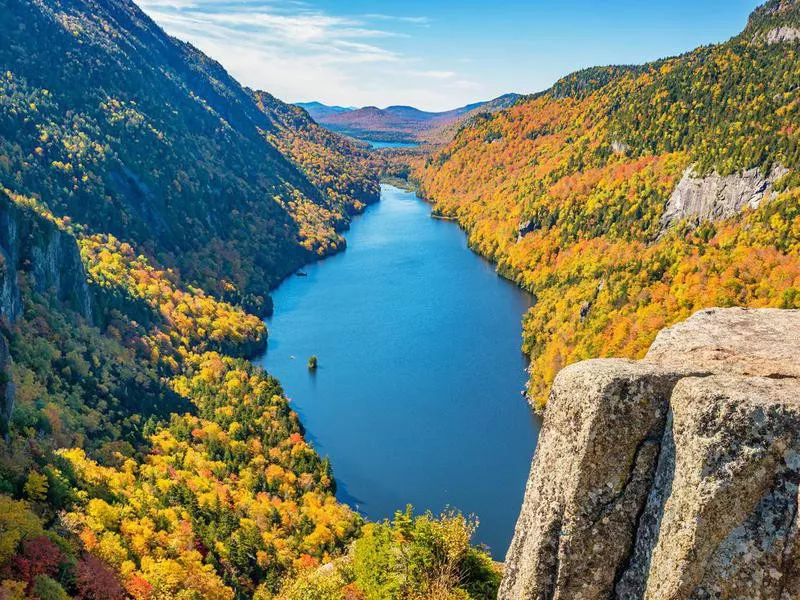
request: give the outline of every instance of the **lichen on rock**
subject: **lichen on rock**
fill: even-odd
[[[704,311],[659,335],[644,361],[592,360],[565,368],[554,381],[544,425],[500,591],[500,599],[623,599],[758,598],[781,600],[800,597],[800,553],[797,516],[800,467],[800,374],[796,358],[800,353],[800,311],[714,309]]]

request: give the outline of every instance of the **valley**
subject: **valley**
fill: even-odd
[[[529,393],[532,404],[541,410],[556,374],[571,363],[599,356],[641,358],[659,330],[710,306],[797,307],[800,272],[796,231],[800,156],[797,91],[800,86],[797,44],[771,41],[770,31],[780,23],[799,24],[800,12],[795,2],[774,1],[756,10],[744,31],[723,44],[706,46],[682,55],[635,67],[604,67],[575,72],[556,83],[550,90],[499,113],[476,119],[427,162],[417,161],[413,169],[422,196],[432,202],[436,213],[455,219],[468,233],[471,247],[497,264],[498,271],[534,295],[538,300],[524,320],[524,347],[532,361]],[[691,205],[685,190],[700,190]],[[681,206],[677,219],[667,212]]]
[[[297,104],[308,111],[309,115],[322,125],[336,132],[361,140],[382,143],[419,143],[440,144],[449,142],[460,125],[480,114],[488,114],[510,107],[522,97],[518,94],[509,93],[487,102],[479,102],[442,112],[426,112],[410,106],[392,106],[382,109],[375,107],[354,108],[332,107],[317,102]]]
[[[333,15],[305,4],[172,2],[119,0],[0,0],[0,508],[0,598],[115,600],[433,600],[563,598],[782,600],[800,596],[797,484],[800,480],[797,353],[800,319],[800,0],[768,0],[723,41],[639,65],[587,66],[530,95],[510,94],[440,112],[402,104],[360,107],[285,102],[269,91],[285,64],[267,59],[245,86],[227,70],[299,41],[325,59],[304,63],[322,87],[334,88],[349,78],[321,77],[351,60],[369,71],[377,64],[464,101],[463,90],[485,89],[447,69],[421,68],[365,40],[406,42],[435,24],[425,16]],[[219,37],[232,23],[251,46],[240,56],[209,54],[161,28],[164,23]],[[522,68],[525,59],[509,45],[500,62]],[[481,32],[507,6],[489,14],[479,6]],[[365,103],[386,99],[365,83]],[[301,85],[307,72],[274,83]]]
[[[345,252],[303,269],[306,276],[289,278],[274,292],[275,313],[267,321],[270,333],[267,354],[255,362],[280,379],[317,451],[331,458],[337,483],[337,497],[372,520],[386,519],[406,503],[438,514],[450,505],[481,518],[475,541],[488,544],[495,559],[502,560],[510,540],[539,426],[522,396],[526,363],[519,349],[520,319],[531,303],[528,295],[498,277],[491,266],[467,249],[463,233],[453,224],[430,219],[430,208],[412,193],[383,185],[381,201],[354,220]],[[310,372],[305,363],[312,354],[320,359],[318,369]]]

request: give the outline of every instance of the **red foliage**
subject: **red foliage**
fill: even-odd
[[[153,586],[145,579],[137,575],[132,575],[127,581],[126,588],[131,597],[137,600],[149,600],[152,598]]]
[[[299,568],[303,569],[314,568],[319,566],[319,561],[313,557],[308,554],[303,553],[297,561]]]
[[[115,572],[106,564],[96,557],[87,553],[79,560],[76,571],[76,584],[78,591],[78,597],[87,600],[121,600],[125,597],[124,592]]]
[[[204,561],[209,552],[209,549],[203,541],[199,536],[195,536],[193,542],[194,547],[201,555]]]
[[[342,593],[344,597],[344,600],[365,600],[365,596],[363,592],[357,587],[355,583],[351,583],[346,586],[342,589]]]
[[[45,536],[38,536],[23,542],[20,553],[12,559],[9,566],[11,578],[26,581],[30,587],[37,576],[41,575],[56,576],[60,565],[64,560],[64,556],[56,544]]]

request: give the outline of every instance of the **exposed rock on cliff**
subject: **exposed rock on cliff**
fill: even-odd
[[[796,42],[800,41],[800,28],[786,26],[782,26],[771,30],[766,34],[765,39],[768,44],[775,44],[783,42]]]
[[[620,155],[627,155],[631,149],[629,145],[625,143],[615,139],[612,143],[612,150],[615,154]]]
[[[51,296],[91,321],[92,314],[92,300],[78,245],[73,237],[58,228],[56,224],[36,214],[33,210],[18,205],[0,192],[0,251],[2,255],[3,269],[0,273],[0,314],[12,322],[22,313],[22,301],[17,279],[19,270],[30,274],[33,289],[38,293]]]
[[[750,18],[745,33],[750,35],[751,39],[757,43],[775,44],[783,42],[795,42],[800,41],[800,2],[796,0],[770,0],[754,11]]]
[[[541,224],[534,220],[528,219],[518,225],[517,234],[517,241],[521,240],[527,235],[541,228]]]
[[[687,321],[661,333],[643,361],[593,360],[566,367],[555,380],[515,537],[508,554],[500,599],[620,599],[759,598],[780,600],[800,597],[800,549],[797,513],[800,466],[800,311],[715,309],[700,312]]]
[[[15,265],[11,263],[2,246],[4,239],[0,239],[0,315],[6,318],[9,322],[13,322],[18,318],[22,311],[21,293],[18,285],[17,276]]]
[[[92,297],[76,240],[72,236],[58,228],[56,224],[41,216],[31,209],[17,204],[0,190],[0,317],[8,323],[14,323],[23,313],[23,304],[19,278],[23,274],[28,277],[35,292],[47,296],[77,312],[92,322]],[[6,437],[8,425],[15,403],[15,388],[11,376],[12,361],[6,337],[0,332],[0,433]]]
[[[699,221],[727,219],[736,215],[747,207],[755,210],[765,198],[770,199],[775,182],[788,172],[784,167],[776,167],[765,177],[756,167],[739,174],[724,176],[713,174],[701,177],[696,176],[692,168],[688,169],[667,203],[661,222],[662,231],[680,220],[690,218]]]

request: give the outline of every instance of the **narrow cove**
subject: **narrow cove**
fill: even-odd
[[[495,559],[502,560],[512,536],[540,426],[522,396],[526,363],[520,349],[521,318],[531,298],[496,274],[492,266],[467,248],[465,236],[456,224],[430,218],[430,207],[412,193],[384,185],[381,202],[353,221],[346,251],[304,269],[305,277],[290,277],[274,294],[275,313],[268,321],[270,332],[268,352],[256,361],[280,379],[311,440],[321,455],[330,457],[337,482],[339,498],[371,519],[387,518],[410,502],[417,511],[457,508],[481,519],[476,539],[488,545]],[[310,372],[306,363],[312,354],[319,358],[319,369]]]

